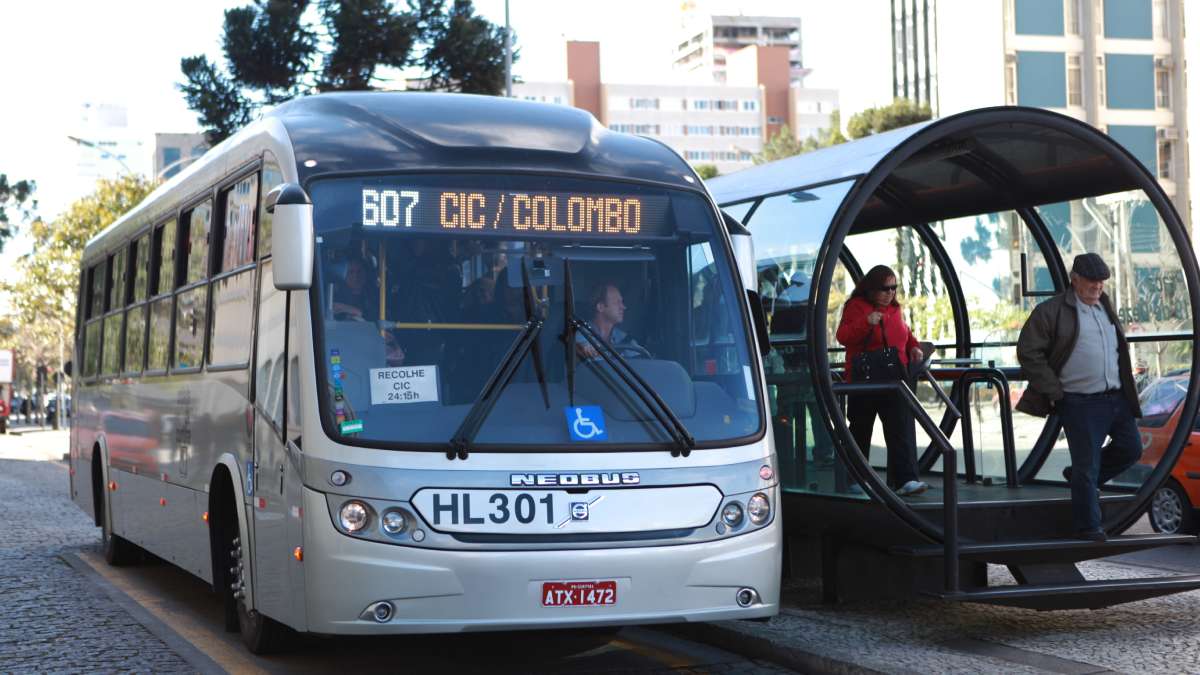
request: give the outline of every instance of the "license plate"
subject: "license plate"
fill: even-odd
[[[614,605],[616,601],[617,584],[615,580],[604,581],[544,582],[542,586],[542,605],[547,607],[554,606],[587,606]]]

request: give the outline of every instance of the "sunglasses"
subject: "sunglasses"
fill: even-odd
[[[894,292],[898,289],[898,285],[890,285],[886,286],[882,286],[878,288],[882,292]]]

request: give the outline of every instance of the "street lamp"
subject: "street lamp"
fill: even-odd
[[[91,141],[68,135],[67,138],[72,141],[81,146],[88,147],[98,151],[101,155],[101,159],[113,159],[120,164],[127,174],[133,175],[134,173],[124,161],[117,155]]]

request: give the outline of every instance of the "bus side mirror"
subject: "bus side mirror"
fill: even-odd
[[[64,363],[63,367],[63,371],[68,377],[72,377],[73,362],[68,360]]]
[[[292,183],[284,183],[271,190],[266,199],[266,210],[273,215],[272,230],[273,283],[278,290],[304,290],[311,287],[314,256],[313,208],[308,195],[300,186]]]

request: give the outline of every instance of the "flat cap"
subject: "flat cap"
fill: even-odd
[[[1076,256],[1073,263],[1072,272],[1088,279],[1095,281],[1107,280],[1111,275],[1111,271],[1100,255],[1093,253],[1084,253]]]

